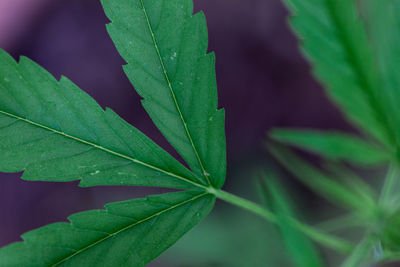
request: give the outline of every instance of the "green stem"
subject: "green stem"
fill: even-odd
[[[261,206],[260,205],[245,199],[222,190],[218,190],[213,188],[209,188],[208,191],[215,196],[220,199],[231,204],[251,212],[260,216],[269,222],[276,224],[279,224],[279,221],[283,219],[287,221],[293,227],[307,235],[311,239],[324,245],[331,248],[343,253],[349,253],[353,250],[354,246],[350,243],[337,237],[332,236],[325,233],[312,227],[302,223],[298,221],[288,217],[279,217],[274,214]]]
[[[229,203],[256,214],[262,217],[268,221],[274,223],[278,223],[278,219],[275,214],[265,209],[261,206],[255,203],[222,190],[216,190],[214,189],[212,193],[218,198],[225,201]]]

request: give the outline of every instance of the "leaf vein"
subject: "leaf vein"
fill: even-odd
[[[194,143],[181,110],[178,104],[178,102],[175,94],[168,74],[166,69],[158,46],[157,41],[154,34],[146,9],[144,5],[143,0],[140,0],[140,3],[151,35],[154,45],[158,57],[167,83],[174,102],[176,108],[184,127],[187,136],[191,144],[193,150],[195,154],[197,160],[200,166],[204,176],[209,186],[210,184],[211,186],[210,180],[205,169],[203,164],[196,147]]]
[[[187,178],[160,168],[144,162],[126,155],[112,150],[102,146],[82,139],[57,130],[51,128],[32,121],[28,119],[0,110],[0,113],[8,116],[14,118],[18,119],[27,123],[35,126],[55,133],[65,137],[98,149],[106,152],[118,157],[132,161],[132,162],[149,168],[156,171],[163,173],[167,175],[181,180],[201,188],[206,189],[208,188],[201,184],[195,182]]]
[[[88,249],[93,247],[109,239],[110,238],[130,229],[135,226],[152,219],[152,218],[156,218],[162,214],[169,211],[191,202],[195,200],[210,194],[206,192],[195,196],[191,198],[180,203],[174,205],[166,209],[160,211],[148,217],[133,223],[111,234],[109,234],[105,237],[85,247],[66,257],[60,260],[51,266],[53,267],[57,266],[64,262],[85,251]]]

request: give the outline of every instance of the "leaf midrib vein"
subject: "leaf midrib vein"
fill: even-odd
[[[176,96],[172,87],[172,85],[163,60],[159,49],[158,44],[153,31],[146,9],[144,5],[143,0],[139,0],[144,14],[149,31],[151,35],[154,46],[164,75],[174,102],[176,108],[183,125],[185,132],[189,140],[198,162],[208,185],[211,185],[211,183],[208,176],[198,152],[190,133],[183,115],[178,103]]]
[[[131,228],[158,216],[164,213],[179,207],[204,196],[210,194],[206,192],[195,196],[189,199],[174,205],[158,212],[148,217],[135,222],[113,233],[109,234],[105,237],[85,247],[78,250],[74,253],[60,260],[51,266],[51,267],[55,267],[83,252],[99,244],[100,243],[105,241],[112,237],[113,237],[121,233],[130,229]],[[113,213],[108,213],[111,214]]]
[[[25,122],[32,125],[60,135],[65,137],[76,141],[93,147],[113,155],[133,162],[134,163],[138,164],[162,173],[169,176],[173,177],[199,187],[203,189],[207,189],[207,187],[201,184],[195,182],[187,178],[160,168],[144,162],[126,155],[112,150],[102,146],[68,134],[49,127],[22,117],[10,113],[2,110],[0,110],[0,114],[2,114]]]
[[[391,130],[391,126],[379,101],[375,99],[374,92],[374,85],[371,84],[370,79],[366,78],[364,79],[366,76],[355,55],[354,48],[351,42],[348,38],[346,32],[341,23],[331,1],[332,0],[326,0],[327,8],[334,23],[337,27],[339,35],[343,42],[343,45],[347,53],[350,65],[353,65],[355,72],[358,78],[358,82],[361,87],[365,89],[367,101],[371,104],[371,108],[375,111],[375,114],[377,121],[383,129],[386,137],[392,142],[396,140]]]

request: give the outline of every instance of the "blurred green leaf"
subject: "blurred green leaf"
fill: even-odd
[[[296,146],[309,151],[316,153],[333,160],[344,160],[356,164],[380,164],[388,162],[391,156],[381,148],[374,144],[369,143],[356,136],[338,132],[325,132],[314,130],[284,129],[276,129],[270,132],[270,137],[280,142]]]
[[[398,253],[400,250],[400,212],[396,212],[395,214],[386,219],[385,225],[382,231],[381,238],[383,246],[385,250],[389,250],[395,251]]]
[[[341,184],[328,174],[324,173],[305,161],[283,146],[269,143],[267,146],[272,155],[291,173],[304,184],[323,197],[335,204],[340,204],[345,207],[358,211],[364,214],[370,214],[376,210],[376,207],[374,198],[366,192],[361,192],[355,191]]]
[[[232,267],[265,266],[288,266],[290,261],[284,254],[285,248],[280,241],[281,237],[274,227],[270,227],[266,225],[264,220],[256,216],[245,216],[240,212],[232,208],[225,208],[210,215],[197,227],[192,230],[181,239],[172,247],[165,252],[160,258],[161,266],[176,267],[201,267],[205,266]]]
[[[399,156],[400,140],[400,55],[399,45],[400,41],[400,1],[392,0],[351,0],[347,1],[329,0],[285,0],[292,13],[291,24],[301,40],[301,48],[311,63],[315,75],[347,118],[366,134],[380,142],[385,148],[381,148],[374,141],[370,143],[349,135],[335,132],[323,133],[307,131],[278,131],[271,134],[274,139],[284,143],[294,145],[318,154],[335,161],[344,161],[354,164],[370,164],[393,163],[382,187],[379,203],[373,189],[353,172],[343,166],[331,164],[327,166],[329,173],[323,172],[307,163],[288,150],[275,145],[268,146],[272,153],[287,169],[309,187],[331,201],[358,212],[349,215],[367,215],[365,222],[366,234],[364,239],[343,263],[344,267],[367,266],[384,258],[395,258],[399,256],[400,233],[399,229],[400,177],[397,165]]]
[[[397,123],[392,119],[392,110],[387,103],[389,96],[382,91],[380,77],[375,62],[373,52],[368,44],[364,26],[357,11],[354,1],[322,0],[285,0],[293,15],[290,21],[293,28],[300,38],[302,43],[301,48],[311,63],[316,76],[324,85],[328,93],[339,106],[348,118],[363,130],[376,138],[386,145],[388,149],[392,149],[397,145],[393,130]]]
[[[316,248],[306,235],[295,228],[285,219],[286,217],[295,218],[297,217],[295,212],[284,188],[273,173],[261,173],[259,183],[260,193],[265,202],[266,206],[276,214],[278,218],[278,222],[277,222],[285,244],[288,250],[289,254],[294,266],[303,267],[313,267],[324,266],[323,262]]]
[[[366,240],[361,241],[351,254],[347,257],[341,266],[342,267],[356,267],[363,266],[363,264],[370,262],[373,260],[372,256],[373,246],[372,241],[368,238],[364,239]]]
[[[370,196],[370,198],[374,199],[374,202],[377,202],[378,199],[376,191],[357,174],[352,170],[343,164],[330,162],[323,162],[322,167],[328,172],[330,176],[335,178],[337,180],[342,184],[360,195],[366,195]]]
[[[359,0],[359,4],[362,16],[366,25],[367,35],[372,47],[377,63],[378,69],[383,85],[379,88],[383,94],[388,95],[386,105],[390,107],[392,111],[390,115],[390,120],[394,122],[394,130],[398,141],[400,137],[400,89],[400,63],[400,51],[399,47],[400,41],[400,1],[396,0]]]
[[[359,216],[353,213],[348,213],[348,214],[336,216],[331,219],[326,220],[315,225],[317,228],[322,230],[323,231],[328,232],[332,232],[346,230],[351,228],[355,228],[366,227],[369,223],[364,220],[360,220]]]
[[[400,193],[399,195],[400,188],[400,170],[398,164],[392,163],[389,168],[382,188],[379,202],[383,209],[384,208],[386,212],[395,212],[399,209],[400,205]]]
[[[384,184],[382,188],[379,202],[382,208],[383,212],[381,219],[380,228],[377,230],[380,235],[381,240],[385,251],[393,251],[398,253],[400,250],[400,197],[399,193],[400,183],[400,172],[399,168],[397,164],[392,164],[388,170],[387,176]]]

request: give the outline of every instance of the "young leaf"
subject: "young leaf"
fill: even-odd
[[[341,204],[345,207],[353,209],[365,215],[365,214],[370,215],[371,212],[374,212],[376,207],[374,197],[366,193],[360,193],[339,183],[333,178],[314,167],[297,156],[286,148],[272,144],[268,144],[268,149],[279,162],[291,173],[303,183],[320,195],[336,204]]]
[[[341,267],[348,267],[363,266],[373,261],[372,256],[372,252],[373,242],[369,238],[365,238],[367,239],[361,241],[358,245],[353,251],[345,260],[342,264]]]
[[[341,184],[352,190],[358,194],[363,195],[367,195],[373,199],[377,202],[378,198],[376,191],[356,173],[352,170],[344,165],[344,164],[328,162],[323,162],[323,168],[331,177],[335,177]]]
[[[203,12],[193,15],[193,5],[192,0],[170,0],[166,1],[158,0],[101,0],[106,14],[112,22],[107,27],[110,35],[121,55],[128,64],[124,68],[125,72],[140,95],[144,98],[143,105],[155,124],[188,164],[194,173],[201,177],[203,182],[210,183],[217,188],[222,187],[225,177],[226,162],[225,153],[224,110],[217,110],[217,96],[214,54],[206,54],[208,44],[206,22]]]
[[[144,266],[174,243],[189,230],[203,219],[210,211],[214,204],[214,195],[193,191],[185,191],[166,194],[105,205],[107,210],[95,210],[72,215],[69,219],[72,223],[58,223],[49,225],[27,233],[22,236],[25,242],[18,242],[0,249],[0,267],[21,266],[29,266],[33,267],[52,266]]]
[[[278,181],[274,174],[270,174],[262,173],[260,178],[259,187],[260,191],[265,203],[278,217],[278,222],[277,222],[285,244],[291,257],[294,266],[303,267],[314,266],[312,267],[324,266],[323,262],[317,250],[305,234],[299,231],[284,219],[280,219],[285,217],[295,218],[296,215],[289,200],[286,192],[282,185]]]
[[[370,224],[370,222],[366,220],[360,220],[360,217],[356,214],[352,212],[342,215],[336,216],[334,217],[321,222],[315,225],[316,228],[320,229],[325,232],[339,232],[344,230],[347,231],[350,229],[356,229],[362,227],[367,228]]]
[[[400,170],[398,164],[392,163],[389,167],[384,183],[382,187],[379,202],[380,206],[387,212],[397,212],[400,206],[399,204],[400,178]]]
[[[202,186],[197,178],[182,165],[140,132],[121,119],[111,109],[103,110],[95,101],[64,77],[58,82],[47,71],[23,56],[18,64],[5,52],[0,49],[0,172],[15,172],[24,171],[23,178],[27,180],[58,181],[67,181],[82,179],[81,186],[108,185],[126,185],[157,186],[179,188],[190,188]]]
[[[349,119],[355,123],[363,130],[375,137],[392,149],[396,143],[393,129],[396,122],[390,119],[392,112],[388,104],[388,97],[381,89],[380,78],[374,60],[374,56],[368,44],[364,27],[360,19],[355,6],[355,1],[319,0],[304,1],[300,0],[286,0],[294,16],[291,20],[291,24],[302,40],[302,48],[312,64],[317,77],[325,86],[330,96],[337,102]]]
[[[390,155],[386,153],[383,149],[373,144],[371,144],[355,136],[338,132],[324,132],[313,130],[276,129],[269,133],[273,139],[280,142],[296,146],[324,156],[333,160],[344,160],[356,164],[368,164],[366,165],[387,163],[390,159]]]

